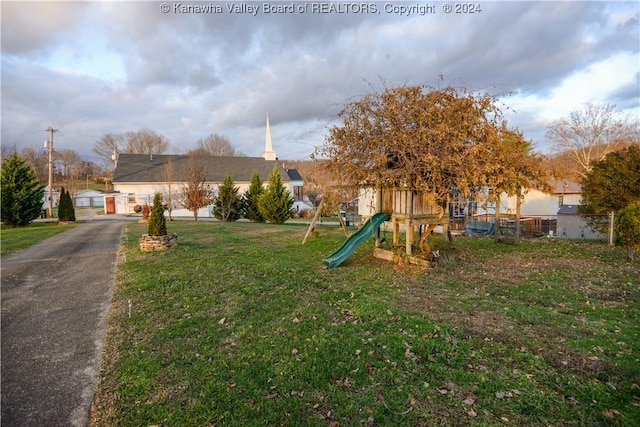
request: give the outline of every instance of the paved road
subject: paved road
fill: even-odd
[[[86,426],[99,372],[100,357],[106,330],[106,319],[112,295],[119,246],[124,220],[105,219],[87,222],[29,248],[2,259],[1,274],[1,426]]]

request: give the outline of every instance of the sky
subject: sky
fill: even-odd
[[[614,104],[624,117],[640,120],[640,2],[537,1],[407,2],[237,1],[120,1],[61,2],[1,1],[1,143],[4,149],[42,148],[49,125],[56,129],[53,149],[73,149],[87,161],[101,162],[91,150],[105,134],[149,128],[169,139],[172,153],[184,153],[196,146],[196,141],[215,132],[228,137],[235,149],[249,156],[261,156],[265,146],[265,124],[269,116],[273,148],[280,160],[305,160],[324,141],[329,127],[338,124],[337,113],[348,103],[386,86],[417,85],[462,87],[497,96],[510,126],[518,128],[544,154],[552,149],[545,135],[548,125],[589,103]]]

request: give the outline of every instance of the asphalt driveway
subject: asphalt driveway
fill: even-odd
[[[1,426],[86,426],[99,372],[100,360],[106,329],[106,320],[112,295],[120,240],[125,220],[105,218],[87,222],[1,260]]]

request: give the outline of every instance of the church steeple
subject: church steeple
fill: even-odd
[[[265,150],[263,154],[263,158],[266,160],[276,160],[276,154],[273,150],[272,146],[270,130],[269,117],[267,113],[266,127],[265,148]]]

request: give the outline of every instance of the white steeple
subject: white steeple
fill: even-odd
[[[267,160],[276,160],[276,153],[273,151],[271,139],[269,119],[268,115],[267,113],[266,127],[265,150],[263,154],[264,159]]]

